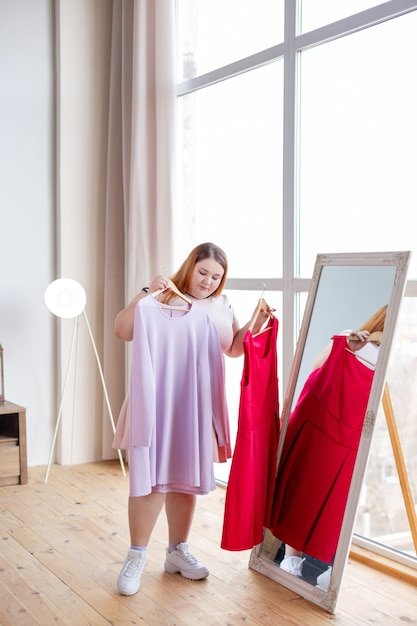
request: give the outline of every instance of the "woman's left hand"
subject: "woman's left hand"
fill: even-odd
[[[362,331],[354,331],[347,337],[347,342],[349,346],[352,351],[356,351],[364,347],[365,344],[368,343],[370,334],[366,329]]]
[[[277,309],[270,307],[264,300],[264,304],[263,307],[262,307],[258,317],[262,316],[264,322],[273,315],[276,310]]]
[[[255,324],[253,330],[254,333],[259,332],[262,327],[267,320],[272,317],[276,309],[273,308],[268,305],[265,300],[263,300],[257,316]]]

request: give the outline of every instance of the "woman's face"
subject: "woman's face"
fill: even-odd
[[[197,262],[194,268],[189,289],[189,294],[198,299],[208,298],[218,287],[224,274],[224,269],[219,263],[212,258],[208,258],[201,261]]]

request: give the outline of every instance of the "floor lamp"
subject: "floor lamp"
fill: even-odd
[[[54,281],[47,286],[45,293],[45,303],[50,312],[61,318],[74,318],[74,323],[71,344],[67,367],[63,385],[60,404],[49,459],[45,479],[46,484],[48,479],[58,431],[62,415],[64,397],[68,380],[68,376],[78,336],[78,326],[79,316],[83,313],[98,366],[112,428],[114,434],[115,432],[115,424],[105,383],[103,372],[90,324],[85,310],[86,300],[86,294],[82,285],[73,279],[62,278]],[[123,476],[126,476],[126,474],[121,450],[119,448],[118,453]]]

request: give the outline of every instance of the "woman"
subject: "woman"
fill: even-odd
[[[386,305],[380,309],[357,331],[346,330],[334,337],[332,341],[314,361],[313,370],[305,383],[289,421],[277,474],[273,508],[269,528],[285,545],[285,555],[280,564],[280,568],[301,578],[305,554],[326,563],[331,563],[336,550],[367,405],[380,343],[382,339],[387,309]],[[326,586],[330,575],[330,568],[326,573]]]
[[[130,490],[128,511],[131,545],[117,581],[118,591],[124,595],[132,595],[138,591],[142,572],[146,561],[146,550],[155,524],[164,503],[168,522],[169,540],[164,568],[169,573],[178,573],[187,578],[197,580],[207,577],[209,572],[205,566],[189,553],[187,541],[194,513],[197,495],[206,493],[214,488],[214,479],[203,487],[195,484],[183,484],[179,478],[169,478],[165,484],[152,484],[148,492],[143,494],[143,488],[137,486],[143,473],[149,471],[146,454],[151,454],[154,464],[167,463],[169,467],[166,472],[182,471],[182,467],[174,470],[156,450],[163,448],[165,457],[180,459],[183,465],[201,463],[201,450],[211,450],[201,468],[201,474],[212,473],[214,460],[212,426],[201,426],[205,441],[199,440],[197,450],[196,444],[190,443],[186,451],[177,449],[183,445],[183,438],[178,438],[178,430],[184,433],[185,414],[174,418],[169,407],[169,415],[165,418],[169,423],[169,428],[159,428],[161,441],[154,439],[150,446],[150,453],[143,447],[129,445]],[[228,265],[226,256],[222,249],[212,243],[203,243],[193,249],[179,269],[170,279],[179,291],[191,300],[191,310],[208,320],[215,330],[217,345],[223,354],[233,357],[243,355],[243,340],[250,323],[240,328],[226,297],[222,292],[226,281]],[[151,281],[115,319],[115,335],[125,341],[133,341],[135,329],[135,316],[143,304],[155,305],[153,294],[169,287],[169,279],[159,275]],[[171,290],[157,296],[168,307],[177,305],[177,316],[184,318],[180,310],[184,304]],[[122,447],[127,409],[119,418],[113,447]],[[271,311],[267,305],[265,310],[260,309],[252,333],[259,332]],[[225,405],[224,382],[221,389],[217,388],[213,402]],[[131,416],[131,434],[138,416],[132,409]],[[200,384],[192,379],[184,393],[190,393],[189,386]],[[220,460],[226,460],[229,441],[224,441],[226,453]],[[132,374],[131,389],[139,382]],[[166,396],[164,388],[159,390],[158,398]],[[195,388],[190,392],[197,396],[201,392]],[[201,353],[205,343],[201,336]],[[196,405],[201,406],[200,398],[196,398]],[[189,351],[196,350],[193,343]]]

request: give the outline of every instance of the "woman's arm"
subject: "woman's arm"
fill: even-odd
[[[114,329],[116,337],[124,341],[132,341],[133,337],[133,329],[134,325],[135,309],[138,302],[140,300],[146,296],[149,291],[151,293],[167,286],[167,278],[158,275],[150,284],[148,292],[141,290],[128,305],[115,316]]]
[[[134,324],[135,308],[139,300],[146,296],[147,292],[141,291],[136,296],[127,307],[126,307],[116,315],[114,325],[114,331],[117,338],[127,342],[133,340],[133,328]]]
[[[344,330],[340,335],[346,335],[348,348],[353,351],[356,351],[362,348],[369,340],[369,331],[348,331]],[[333,343],[332,341],[313,359],[312,368],[313,371],[319,367],[323,364],[330,354],[332,347]]]
[[[248,324],[240,329],[235,319],[233,325],[233,340],[231,344],[224,354],[230,357],[234,358],[238,357],[242,355],[244,351],[243,346],[243,341],[247,328]]]
[[[319,368],[327,359],[330,354],[332,348],[333,342],[331,341],[319,354],[314,357],[312,364],[312,371]]]
[[[234,358],[241,356],[244,351],[243,344],[244,338],[248,329],[251,328],[252,334],[254,335],[258,333],[268,318],[275,310],[271,308],[265,303],[265,308],[261,309],[257,306],[254,311],[251,318],[243,327],[239,327],[237,320],[233,320],[233,340],[231,346],[224,352],[228,356]]]

